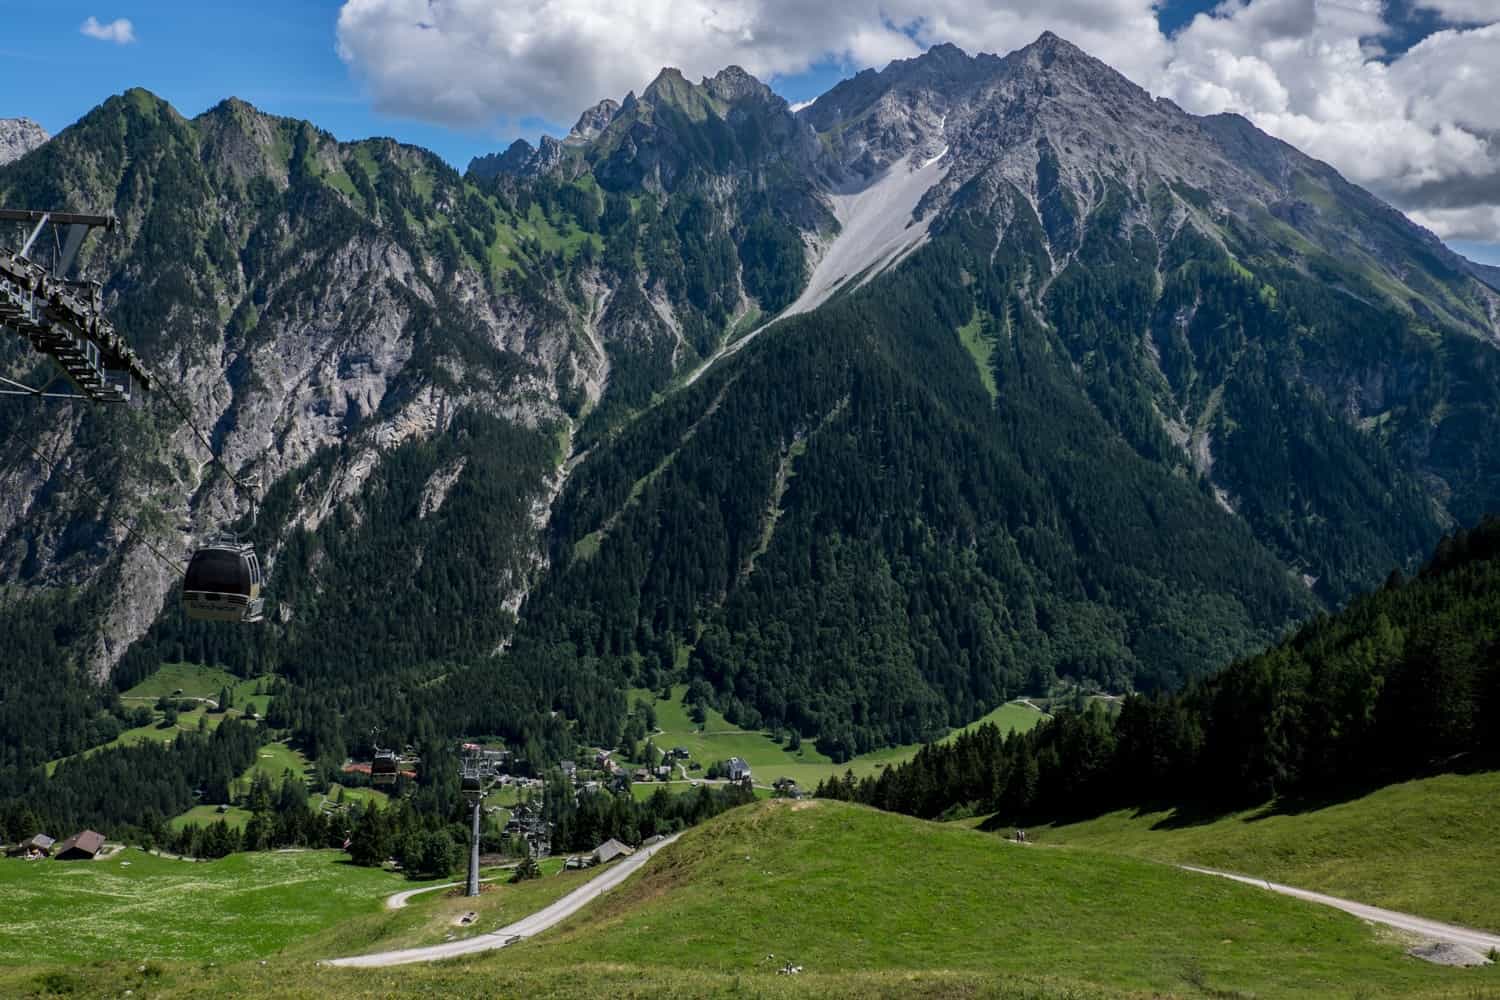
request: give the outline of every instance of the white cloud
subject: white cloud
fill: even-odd
[[[1457,209],[1414,210],[1408,213],[1412,220],[1450,240],[1470,241],[1493,244],[1500,243],[1500,205],[1476,205]]]
[[[1368,186],[1444,236],[1500,240],[1500,159],[1500,102],[1494,101],[1495,67],[1500,65],[1500,24],[1475,29],[1438,31],[1392,60],[1370,42],[1390,33],[1381,0],[1228,0],[1211,13],[1199,16],[1173,39],[1173,53],[1154,86],[1195,113],[1241,112],[1265,130],[1330,163],[1355,182]]]
[[[1028,43],[1049,27],[1127,72],[1144,73],[1167,55],[1166,42],[1156,27],[1152,0],[1009,0],[987,4],[949,0],[612,0],[345,0],[338,19],[338,53],[367,84],[381,111],[456,125],[483,126],[533,115],[564,124],[598,100],[641,89],[664,66],[676,66],[693,79],[736,63],[761,78],[798,73],[829,59],[861,68],[917,55],[932,43],[951,40],[970,51],[1008,51]]]
[[[1494,22],[1500,17],[1495,0],[1421,0],[1420,7],[1435,11],[1451,23],[1481,24]]]
[[[130,44],[136,41],[132,22],[125,18],[119,18],[111,22],[103,23],[93,16],[89,16],[80,27],[80,32],[88,37],[121,45]]]
[[[345,0],[338,19],[338,51],[386,113],[465,127],[496,127],[534,116],[565,126],[597,100],[641,89],[664,66],[676,66],[695,79],[736,63],[763,79],[798,73],[829,59],[858,69],[916,55],[932,43],[950,40],[968,51],[1009,52],[1050,28],[1149,88],[1196,113],[1237,112],[1409,210],[1441,234],[1500,240],[1500,101],[1493,96],[1500,59],[1500,24],[1466,29],[1460,26],[1500,20],[1500,0],[1420,0],[1452,25],[1392,59],[1381,46],[1396,37],[1387,0],[1225,0],[1168,39],[1159,29],[1154,0],[700,0]]]

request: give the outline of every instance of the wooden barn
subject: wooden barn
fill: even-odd
[[[104,846],[105,836],[93,830],[86,830],[72,836],[57,845],[54,854],[54,859],[60,861],[94,860]]]

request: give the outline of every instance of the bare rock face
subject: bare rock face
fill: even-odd
[[[28,118],[23,117],[14,119],[0,119],[0,165],[16,160],[47,142],[50,136],[40,125]]]
[[[591,141],[604,131],[620,108],[619,102],[607,98],[590,109],[584,111],[564,141],[569,144],[582,144]]]
[[[209,436],[224,466],[273,490],[289,477],[311,476],[289,492],[285,514],[259,523],[256,542],[270,571],[297,532],[317,532],[337,510],[357,503],[363,491],[383,482],[391,454],[449,433],[455,421],[473,413],[541,438],[571,423],[558,398],[566,390],[590,406],[604,387],[603,352],[573,340],[570,331],[585,322],[568,298],[551,290],[522,299],[508,292],[474,260],[438,259],[424,233],[448,225],[465,196],[460,180],[428,154],[382,140],[346,146],[300,122],[268,116],[232,99],[190,122],[150,95],[135,90],[93,112],[138,145],[130,179],[117,172],[124,158],[93,147],[96,134],[66,132],[52,143],[47,164],[19,163],[0,176],[0,199],[24,203],[57,176],[67,179],[70,205],[120,207],[121,228],[86,244],[81,273],[104,284],[106,302],[161,381],[137,411],[56,408],[20,418],[0,469],[0,577],[16,596],[70,587],[96,594],[94,618],[77,650],[80,664],[101,680],[159,617],[169,594],[197,541],[249,516],[250,502],[215,465],[188,423]],[[499,568],[507,589],[495,595],[495,609],[518,605],[540,560],[541,528],[527,520],[515,542],[515,564]],[[469,464],[462,453],[433,474],[415,518],[437,515]],[[545,498],[556,490],[545,468],[515,485],[523,495]],[[17,375],[36,362],[6,339],[0,369]],[[49,459],[42,463],[19,446],[27,439]],[[284,624],[300,612],[282,607],[276,616]]]
[[[1479,967],[1492,964],[1492,959],[1472,948],[1448,942],[1429,942],[1408,949],[1408,954],[1427,962],[1438,965],[1454,967]]]

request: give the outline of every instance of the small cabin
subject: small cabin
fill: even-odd
[[[7,852],[10,856],[29,858],[49,857],[55,844],[55,839],[45,834],[37,834],[10,848]]]
[[[103,835],[95,831],[85,830],[69,838],[56,846],[54,859],[58,861],[72,861],[93,860],[98,856],[104,845],[105,839]]]
[[[618,857],[630,855],[634,850],[616,839],[612,838],[597,847],[592,854],[595,864],[604,864]]]

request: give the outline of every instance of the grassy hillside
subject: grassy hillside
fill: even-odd
[[[381,909],[338,924],[291,945],[283,953],[286,957],[315,959],[429,945],[491,932],[541,909],[600,872],[593,870],[562,871],[562,857],[542,860],[543,878],[510,885],[508,870],[487,871],[479,898],[464,897],[458,887],[422,893],[410,898],[406,907],[397,910]],[[473,913],[475,918],[466,926],[458,923],[463,916]]]
[[[415,884],[390,873],[348,865],[340,851],[303,851],[242,854],[207,863],[167,860],[133,849],[91,864],[0,860],[0,966],[23,963],[68,963],[116,959],[136,963],[146,960],[234,961],[272,954],[312,933],[378,907],[383,896]],[[13,996],[0,984],[0,995]]]
[[[1260,996],[1326,996],[1360,982],[1378,990],[1417,990],[1460,981],[1443,970],[1423,968],[1354,919],[1235,884],[1093,852],[1058,852],[1021,848],[982,834],[883,814],[858,807],[822,801],[749,807],[691,832],[643,876],[608,897],[601,906],[535,947],[537,963],[559,962],[586,946],[594,961],[751,974],[792,961],[818,972],[889,969],[972,971],[1004,976],[1050,975],[1109,988],[1150,992],[1239,991]]]
[[[306,958],[426,937],[410,929],[461,905],[434,899],[400,918],[365,916],[269,960],[214,967],[167,964],[149,983],[127,965],[0,971],[0,993],[70,989],[83,995],[148,986],[151,996],[388,996],[677,997],[721,995],[851,997],[888,996],[1056,998],[1111,997],[1478,997],[1500,994],[1500,969],[1442,969],[1406,957],[1400,942],[1342,913],[1153,863],[1080,849],[1064,851],[1014,846],[989,835],[829,801],[780,802],[744,807],[690,831],[641,873],[554,931],[500,952],[437,965],[362,971],[316,967]],[[788,961],[804,968],[797,977],[776,974]]]
[[[644,701],[654,706],[659,732],[652,737],[657,747],[666,750],[682,745],[688,749],[692,759],[705,765],[739,755],[750,764],[757,783],[767,785],[781,776],[791,778],[810,791],[829,776],[841,776],[851,769],[857,778],[878,774],[882,768],[909,760],[921,746],[916,744],[882,749],[859,755],[840,765],[815,748],[813,739],[804,740],[796,751],[775,742],[769,733],[744,729],[726,720],[717,710],[706,708],[705,721],[701,727],[692,721],[682,700],[687,685],[676,685],[671,700],[663,699],[647,689],[632,689],[628,695],[628,702]],[[944,743],[989,721],[1007,733],[1010,729],[1029,730],[1047,716],[1022,704],[1006,703],[960,730],[949,734]]]
[[[972,732],[987,724],[994,724],[1003,735],[1013,731],[1027,732],[1050,716],[1026,704],[1017,702],[1007,702],[966,726],[953,731],[940,742],[949,743],[956,739],[959,735]]]
[[[1475,775],[1448,775],[1390,786],[1355,800],[1301,813],[1277,812],[1267,806],[1200,823],[1169,813],[1114,812],[1087,822],[1028,829],[1028,836],[1039,843],[1064,845],[1177,863],[1191,863],[1254,875],[1446,921],[1500,931],[1500,867],[1495,864],[1496,825],[1500,815],[1500,771]]]
[[[225,719],[241,717],[249,707],[263,717],[271,700],[271,695],[256,692],[272,682],[270,677],[242,679],[220,668],[191,663],[177,662],[164,664],[150,676],[121,693],[120,700],[125,709],[151,709],[151,723],[126,730],[110,741],[84,751],[81,756],[120,746],[128,746],[154,741],[169,743],[181,732],[197,732],[201,725],[213,730]],[[163,695],[179,703],[197,702],[195,709],[178,712],[176,724],[166,725],[163,714],[154,707]],[[230,690],[234,707],[223,713],[209,710],[225,687]],[[47,773],[52,775],[63,758],[47,762]],[[280,772],[273,776],[279,780]]]
[[[739,755],[750,764],[757,783],[768,785],[779,777],[790,777],[808,790],[828,776],[852,768],[858,776],[877,772],[884,763],[905,760],[918,748],[914,746],[890,748],[858,757],[840,766],[814,748],[813,740],[805,740],[795,752],[775,742],[769,733],[745,729],[728,721],[715,708],[706,709],[705,722],[700,726],[692,721],[682,699],[687,685],[676,685],[671,700],[659,698],[650,690],[634,689],[627,694],[631,705],[638,700],[652,704],[656,713],[658,731],[652,737],[656,745],[665,751],[680,745],[689,749],[691,759],[705,765]]]

